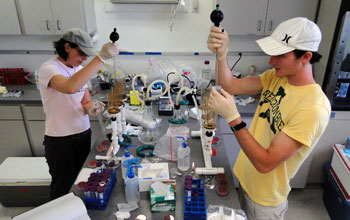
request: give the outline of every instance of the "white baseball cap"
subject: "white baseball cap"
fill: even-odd
[[[61,37],[63,39],[69,42],[77,44],[82,51],[87,55],[89,56],[93,56],[97,54],[97,53],[94,49],[92,39],[89,34],[82,30],[78,28],[70,28],[72,29],[68,29]]]
[[[271,56],[275,56],[287,53],[296,49],[305,51],[309,51],[316,52],[320,43],[322,36],[321,32],[319,28],[314,22],[307,19],[303,17],[297,17],[285,21],[278,25],[271,35],[267,37],[260,39],[256,41],[262,50],[267,54]]]

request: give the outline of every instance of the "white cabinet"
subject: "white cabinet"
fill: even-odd
[[[29,35],[51,35],[55,34],[57,35],[62,34],[66,30],[73,27],[81,28],[90,34],[96,30],[96,19],[94,5],[94,0],[16,0],[21,24],[22,26],[23,33]]]
[[[6,106],[0,105],[0,148],[1,152],[0,157],[0,164],[8,157],[14,156],[17,157],[31,157],[32,155],[22,115],[21,111],[20,106]]]
[[[315,18],[318,2],[320,0],[220,0],[220,8],[224,14],[224,19],[221,25],[230,35],[246,35],[250,34],[259,35],[267,35],[271,34],[278,24],[285,20],[295,17],[306,17],[313,21]]]
[[[18,16],[16,7],[15,2],[15,0],[1,0],[0,3],[0,35],[16,35],[21,34],[21,31]]]

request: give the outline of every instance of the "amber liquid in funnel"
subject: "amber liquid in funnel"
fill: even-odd
[[[216,127],[216,116],[214,112],[209,108],[208,103],[209,98],[210,94],[210,90],[208,89],[203,89],[202,92],[202,103],[200,107],[202,111],[202,115],[203,123],[204,128],[209,129],[215,129]]]
[[[120,112],[120,106],[124,105],[123,104],[123,100],[127,99],[126,98],[125,89],[125,80],[123,79],[118,79],[116,82],[116,84],[111,90],[108,94],[108,113],[112,114],[116,114]]]

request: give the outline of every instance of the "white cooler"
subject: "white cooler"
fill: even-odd
[[[16,206],[37,206],[49,201],[50,188],[51,178],[48,166],[44,157],[7,157],[0,166],[0,201],[2,205],[7,207]]]
[[[350,201],[350,159],[346,156],[344,152],[345,146],[340,144],[337,144],[333,146],[334,151],[331,163],[331,172],[340,188],[346,199],[346,200]]]

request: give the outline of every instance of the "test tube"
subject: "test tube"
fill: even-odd
[[[86,198],[90,198],[90,186],[86,185],[84,187],[84,197]]]
[[[104,188],[106,186],[107,182],[105,181],[101,181],[100,183],[99,181],[98,187],[103,187]]]
[[[98,187],[93,187],[90,189],[91,195],[90,193],[90,198],[97,198],[96,194],[97,188]]]
[[[102,166],[102,162],[101,161],[97,161],[96,163],[96,167],[99,168],[103,167]]]
[[[95,197],[101,199],[101,201],[99,202],[103,203],[104,202],[103,198],[104,200],[104,194],[105,188],[100,186],[98,187],[97,188],[97,193],[96,191],[97,197]]]
[[[185,192],[188,198],[187,197],[187,201],[191,201],[191,196],[192,184],[186,184],[185,187]]]
[[[116,175],[115,161],[110,161],[108,165],[110,170],[112,171],[112,175]]]
[[[88,182],[92,182],[91,183],[95,181],[96,179],[96,177],[91,177],[91,175],[88,179]]]

